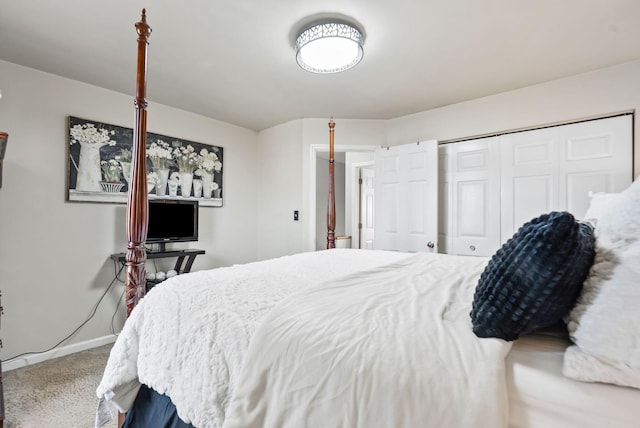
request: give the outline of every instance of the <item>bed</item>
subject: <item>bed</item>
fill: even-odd
[[[330,120],[330,179],[327,250],[180,275],[167,280],[144,295],[147,208],[145,158],[146,134],[146,47],[150,31],[144,11],[138,24],[138,70],[132,175],[127,214],[126,302],[128,318],[111,352],[97,393],[99,400],[96,427],[110,420],[109,403],[123,415],[118,422],[127,427],[159,426],[174,427],[463,427],[636,426],[640,418],[640,322],[636,310],[640,302],[638,258],[640,254],[640,187],[636,183],[620,194],[594,195],[587,217],[593,222],[579,222],[568,213],[547,213],[527,223],[491,258],[334,248],[333,153],[334,122]]]

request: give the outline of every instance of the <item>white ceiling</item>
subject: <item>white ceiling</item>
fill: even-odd
[[[302,117],[388,119],[617,64],[640,59],[640,0],[296,0],[156,1],[122,0],[95,1],[79,0],[0,0],[0,59],[135,96],[136,35],[134,27],[144,6],[153,32],[149,40],[148,79],[148,99],[258,131]],[[314,75],[296,65],[293,44],[297,30],[314,19],[330,14],[346,17],[359,24],[365,35],[364,59],[358,66],[342,74]]]

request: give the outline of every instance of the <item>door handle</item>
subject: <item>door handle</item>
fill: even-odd
[[[435,245],[432,241],[429,241],[426,245],[427,245],[427,247],[432,249],[436,246]]]

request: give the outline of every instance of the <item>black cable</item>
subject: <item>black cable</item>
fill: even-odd
[[[111,333],[116,336],[117,336],[120,334],[115,332],[114,325],[113,325],[115,317],[116,316],[120,305],[123,299],[124,294],[126,290],[125,288],[121,294],[119,299],[118,302],[118,303],[114,312],[111,319],[111,326],[110,324]]]
[[[101,302],[115,283],[119,280],[118,276],[124,267],[123,264],[120,269],[116,273],[115,277],[111,282],[92,309],[90,314],[88,318],[83,322],[71,333],[57,343],[53,346],[45,350],[39,351],[26,352],[19,354],[15,356],[2,361],[4,363],[8,362],[26,355],[41,354],[50,351],[54,349],[77,333],[81,328],[85,325],[94,317]]]
[[[114,325],[114,321],[117,314],[124,295],[126,291],[126,287],[122,292],[119,299],[116,307],[112,316],[110,326],[110,330],[113,335],[117,336],[120,334],[115,332]],[[114,259],[114,267],[115,277],[120,283],[125,284],[125,280],[119,278],[119,275],[122,271],[125,266],[125,263],[122,263],[120,270],[116,271],[117,264]]]
[[[119,270],[116,270],[117,265],[115,260],[113,261],[114,267],[114,276],[117,280],[123,284],[125,283],[125,280],[119,278],[119,274],[122,272],[126,265],[125,262],[121,262],[121,265]]]

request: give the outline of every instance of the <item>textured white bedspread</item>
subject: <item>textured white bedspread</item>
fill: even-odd
[[[382,428],[449,427],[507,427],[508,415],[504,359],[512,344],[499,339],[479,339],[473,333],[469,316],[475,285],[488,259],[424,254],[416,254],[409,259],[401,260],[393,265],[348,276],[298,292],[279,303],[257,329],[249,347],[223,426],[227,428],[277,427],[282,428],[318,427]]]
[[[340,250],[341,249],[302,254],[266,261],[181,275],[170,279],[155,287],[136,307],[127,321],[113,348],[97,393],[103,404],[107,400],[113,402],[120,411],[127,411],[131,406],[141,383],[171,397],[181,419],[199,428],[221,427],[229,398],[235,391],[243,359],[256,327],[276,304],[292,293],[350,273],[369,269],[407,258],[408,254],[378,251]]]

